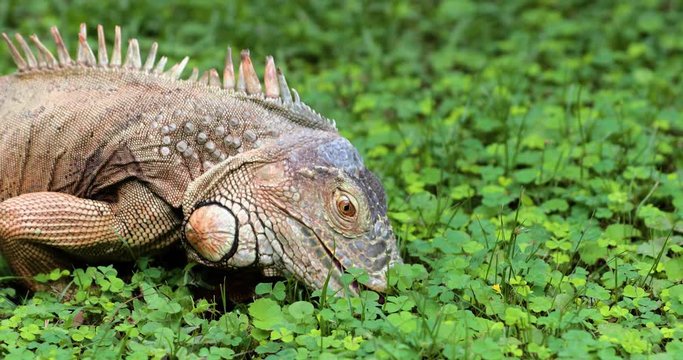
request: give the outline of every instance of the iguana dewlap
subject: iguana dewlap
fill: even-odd
[[[386,214],[386,199],[380,182],[364,165],[356,149],[336,131],[334,123],[309,109],[289,87],[270,56],[266,60],[263,86],[255,73],[248,51],[243,51],[236,77],[229,47],[222,79],[213,68],[200,77],[196,69],[188,80],[179,79],[188,58],[164,71],[166,57],[156,60],[156,42],[143,64],[136,39],[129,40],[127,53],[122,55],[120,29],[116,27],[112,52],[108,54],[103,30],[99,25],[97,56],[91,51],[83,24],[80,28],[78,54],[72,59],[55,27],[56,58],[35,35],[30,37],[33,48],[17,33],[16,45],[3,33],[19,72],[0,78],[0,252],[31,288],[39,288],[31,276],[57,268],[70,268],[74,259],[89,261],[131,260],[140,255],[153,254],[181,240],[191,260],[217,268],[260,267],[268,274],[289,273],[313,287],[321,288],[330,274],[329,286],[340,290],[342,270],[353,267],[366,269],[370,277],[369,288],[385,290],[388,265],[400,261],[394,236]]]

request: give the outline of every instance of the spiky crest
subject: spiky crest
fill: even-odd
[[[164,77],[174,80],[199,82],[205,86],[226,89],[226,96],[236,96],[250,100],[263,106],[285,112],[294,121],[306,127],[336,132],[335,122],[322,116],[301,101],[295,89],[289,88],[282,72],[275,64],[271,56],[266,57],[263,86],[256,73],[248,50],[241,50],[238,78],[235,78],[231,47],[227,48],[222,82],[218,70],[212,69],[206,71],[200,78],[198,69],[194,69],[188,79],[181,79],[181,75],[190,58],[186,57],[180,62],[175,64],[168,70],[163,71],[168,59],[163,56],[156,62],[158,46],[156,42],[152,44],[146,62],[142,62],[138,41],[135,37],[129,41],[123,64],[121,46],[122,40],[120,27],[116,25],[114,33],[114,44],[110,59],[107,53],[105,35],[102,25],[97,26],[97,58],[87,42],[86,24],[80,24],[76,61],[72,60],[57,27],[51,28],[57,52],[57,59],[35,34],[29,38],[37,50],[37,59],[29,45],[20,34],[15,34],[21,53],[6,33],[2,33],[2,37],[8,45],[10,53],[20,74],[36,71],[55,71],[66,68],[75,67],[102,68],[100,69],[118,68],[145,73],[151,76]]]

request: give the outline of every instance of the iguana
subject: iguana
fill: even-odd
[[[129,40],[126,55],[122,54],[121,28],[115,27],[113,48],[109,58],[103,27],[97,26],[97,57],[91,50],[83,23],[80,28],[77,55],[73,60],[56,26],[52,28],[57,57],[34,35],[29,38],[34,48],[18,33],[14,42],[3,32],[18,73],[0,78],[0,251],[13,269],[33,290],[42,288],[31,277],[55,268],[70,268],[73,261],[96,262],[133,259],[141,255],[154,254],[181,241],[189,260],[220,269],[258,268],[268,275],[289,274],[317,289],[327,282],[332,289],[342,290],[341,274],[350,267],[365,269],[369,275],[368,288],[385,291],[387,267],[401,261],[387,213],[385,194],[381,183],[364,165],[355,147],[337,132],[335,123],[305,105],[269,56],[266,60],[263,85],[255,72],[248,50],[242,50],[238,73],[234,70],[231,51],[228,46],[222,79],[214,68],[199,76],[196,68],[188,79],[180,79],[188,57],[164,71],[167,57],[156,58],[158,45],[154,42],[143,64],[137,39]]]

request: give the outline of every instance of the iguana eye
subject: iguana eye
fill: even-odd
[[[356,209],[354,205],[347,195],[341,195],[337,201],[337,208],[340,214],[345,217],[349,218],[353,218],[356,214]]]

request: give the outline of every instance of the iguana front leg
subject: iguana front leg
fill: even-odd
[[[147,187],[137,182],[130,182],[120,187],[116,201],[110,203],[79,198],[71,195],[53,192],[29,193],[12,198],[0,203],[0,250],[17,275],[21,276],[31,289],[37,290],[41,287],[31,279],[34,275],[50,271],[55,268],[72,268],[70,260],[79,259],[89,262],[110,260],[130,260],[143,253],[150,253],[165,247],[179,239],[180,219],[169,205],[150,191]]]

